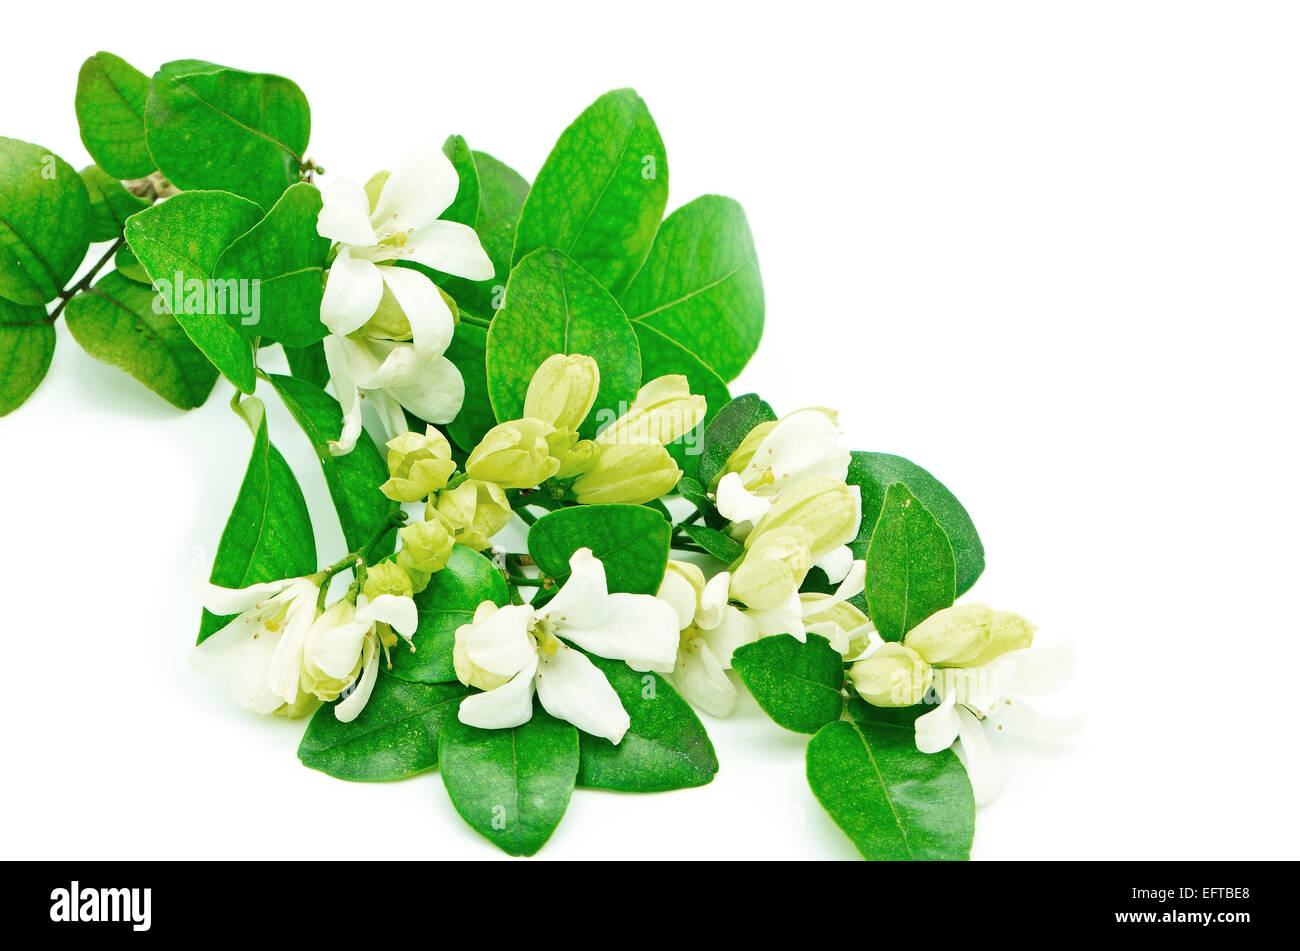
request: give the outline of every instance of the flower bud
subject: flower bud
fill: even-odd
[[[796,526],[806,529],[812,535],[809,545],[814,561],[856,538],[861,520],[861,501],[859,488],[829,477],[817,477],[801,481],[783,491],[746,539],[746,549],[751,548],[768,532],[781,528]]]
[[[489,430],[469,456],[465,466],[466,472],[472,479],[494,483],[504,489],[533,488],[555,475],[559,468],[559,462],[551,455],[552,447],[549,440],[557,434],[555,428],[543,420],[526,418],[501,423]]]
[[[876,652],[852,665],[848,674],[858,694],[865,701],[879,707],[905,707],[920,703],[933,681],[934,673],[932,667],[915,651],[899,643],[886,643]]]
[[[907,633],[904,642],[933,665],[949,667],[975,667],[984,665],[1008,651],[1028,647],[1032,643],[1035,627],[1025,619],[1011,612],[996,612],[984,604],[967,604],[953,606],[935,613]]]
[[[397,341],[410,341],[413,337],[413,332],[407,316],[401,307],[396,297],[385,282],[380,301],[374,313],[358,333],[362,336]],[[458,308],[453,298],[435,284],[435,288],[442,297],[455,321],[459,316]]]
[[[410,571],[432,573],[441,570],[446,564],[456,541],[445,524],[439,518],[407,525],[399,530],[400,547],[396,556],[397,565]]]
[[[429,426],[424,434],[409,432],[398,435],[388,442],[387,461],[390,477],[380,488],[389,499],[400,502],[414,502],[425,498],[446,485],[456,466],[451,457],[451,448],[446,438],[435,427]]]
[[[534,373],[528,387],[524,405],[524,416],[548,422],[558,430],[577,431],[594,404],[600,381],[599,369],[594,358],[580,354],[554,354],[543,362]]]
[[[706,414],[707,402],[703,395],[691,395],[686,376],[680,375],[665,375],[652,380],[641,387],[628,412],[596,436],[596,441],[603,445],[654,442],[662,446],[673,442],[700,424]]]
[[[870,633],[875,629],[866,614],[847,600],[835,601],[830,594],[807,592],[800,595],[806,631],[824,636],[844,658],[855,658],[864,652],[870,643]]]
[[[656,443],[622,443],[618,444],[601,444],[595,464],[574,482],[572,489],[581,504],[598,504],[613,503],[642,504],[669,493],[676,485],[682,474],[676,463],[664,447]]]
[[[776,427],[777,421],[773,420],[760,423],[751,430],[727,459],[723,467],[715,476],[710,489],[716,491],[717,485],[723,475],[729,472],[740,473],[747,467],[755,452],[769,433]]]
[[[583,440],[576,443],[560,458],[561,462],[556,478],[562,480],[572,479],[589,471],[595,466],[599,453],[599,445],[592,440]]]
[[[752,609],[761,610],[773,609],[785,604],[798,589],[812,564],[809,542],[812,537],[807,530],[797,525],[770,531],[746,552],[738,567],[733,571],[729,595]]]
[[[414,594],[412,579],[406,570],[393,561],[385,561],[368,567],[362,592],[369,601],[386,594],[409,598]]]
[[[492,537],[513,519],[513,511],[503,489],[493,482],[484,482],[470,479],[453,489],[441,491],[426,507],[426,519],[439,520],[451,531],[456,542],[477,551],[490,547]]]

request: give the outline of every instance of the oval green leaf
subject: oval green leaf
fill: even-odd
[[[480,151],[472,151],[478,183],[478,204],[475,229],[494,267],[494,276],[488,280],[475,282],[447,275],[440,285],[468,312],[489,319],[502,304],[506,279],[511,269],[511,257],[519,215],[529,190],[529,182],[512,169],[490,155]]]
[[[585,505],[561,509],[543,516],[531,528],[528,538],[529,553],[540,570],[553,578],[562,579],[569,575],[569,559],[579,548],[587,547],[603,563],[609,591],[655,595],[662,581],[669,554],[670,525],[658,512],[640,505]]]
[[[733,655],[733,666],[758,703],[778,725],[793,731],[814,734],[826,724],[839,719],[843,709],[844,664],[842,656],[832,648],[826,638],[810,633],[805,644],[788,634],[765,637],[736,649]]]
[[[56,338],[54,327],[48,320],[44,307],[39,305],[20,305],[0,298],[0,416],[5,416],[23,404],[44,378],[52,360]]]
[[[955,566],[952,547],[942,527],[925,506],[900,482],[888,487],[866,554],[866,598],[869,616],[882,638],[888,641],[900,641],[910,629],[935,612],[951,605],[955,598]]]
[[[131,193],[120,182],[96,165],[91,165],[81,171],[80,175],[87,188],[91,213],[88,229],[89,240],[93,242],[114,240],[121,236],[128,217],[150,206],[150,202]]]
[[[83,145],[97,164],[116,180],[138,179],[149,175],[157,168],[146,144],[145,127],[145,110],[150,87],[150,78],[116,55],[101,51],[84,61],[79,73],[75,97],[75,109]]]
[[[83,263],[90,240],[91,205],[84,181],[67,163],[38,145],[0,136],[0,297],[25,305],[41,305],[57,297]]]

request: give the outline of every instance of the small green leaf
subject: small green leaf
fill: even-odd
[[[412,682],[437,683],[457,680],[452,655],[457,628],[472,621],[475,611],[482,602],[491,601],[501,607],[509,602],[509,593],[504,577],[485,556],[457,544],[444,568],[433,574],[425,590],[415,595],[419,621],[413,637],[414,651],[403,641],[391,650],[393,676]]]
[[[52,359],[56,338],[54,327],[48,320],[44,307],[40,305],[21,305],[0,298],[0,416],[5,416],[23,404],[45,377]]]
[[[81,171],[80,175],[87,188],[91,212],[88,234],[90,241],[94,242],[114,240],[121,236],[128,217],[150,206],[150,202],[131,193],[117,180],[96,165],[91,165]]]
[[[742,207],[732,199],[707,194],[679,208],[661,224],[647,259],[619,300],[631,320],[649,324],[687,349],[726,380],[735,379],[758,347],[764,324],[764,293],[752,236]]]
[[[689,524],[682,526],[682,532],[689,538],[712,555],[724,563],[729,565],[737,561],[744,554],[744,546],[724,532],[704,525]]]
[[[733,666],[758,703],[778,725],[793,731],[812,734],[841,716],[843,708],[844,665],[842,656],[821,636],[809,633],[806,644],[787,634],[765,637],[736,649],[733,656]]]
[[[573,259],[616,296],[622,292],[646,257],[666,206],[669,180],[667,158],[659,132],[643,100],[631,89],[620,89],[601,96],[563,132],[537,176],[520,215],[512,259],[516,266],[530,253],[540,248],[556,248]]]
[[[952,605],[955,595],[955,571],[952,545],[937,520],[903,483],[893,483],[888,489],[866,553],[866,597],[869,615],[882,639],[899,642],[910,629],[935,612]]]
[[[310,722],[298,749],[298,758],[307,766],[337,778],[354,781],[387,781],[403,779],[435,767],[438,762],[439,737],[445,720],[456,717],[459,703],[470,691],[458,683],[433,685],[408,683],[381,672],[376,681],[372,694],[361,713],[350,723],[340,722],[335,715],[333,702],[321,707]]]
[[[114,255],[114,265],[117,272],[135,282],[152,287],[152,283],[147,273],[136,257],[129,245],[123,244]]]
[[[641,383],[641,366],[636,335],[615,300],[583,269],[557,250],[540,250],[528,256],[511,271],[503,307],[493,320],[487,341],[486,367],[489,396],[498,421],[521,418],[528,384],[536,368],[552,354],[587,354],[596,360],[600,373],[600,385],[595,404],[582,429],[584,436],[594,435],[598,423],[612,420],[630,405]]]
[[[252,454],[233,509],[220,540],[210,580],[213,584],[229,588],[242,588],[253,584],[308,575],[317,570],[315,543],[311,520],[301,489],[288,464],[270,442],[264,417],[257,426]],[[216,616],[204,610],[198,639],[200,643],[231,619]]]
[[[316,223],[322,205],[321,192],[311,184],[299,183],[289,187],[262,220],[234,241],[216,262],[214,277],[219,280],[257,281],[254,313],[240,317],[239,324],[246,336],[281,342],[292,347],[305,347],[323,339],[327,330],[320,317],[324,265],[331,241],[318,235]]]
[[[452,341],[444,356],[460,370],[465,386],[465,395],[461,410],[453,421],[446,427],[448,436],[466,452],[472,451],[482,438],[497,422],[489,397],[486,370],[487,330],[472,324],[462,322],[456,325]]]
[[[147,145],[159,168],[178,188],[224,190],[249,199],[268,209],[272,207],[285,189],[298,180],[310,132],[310,110],[303,92],[291,81],[280,76],[243,72],[196,59],[165,63],[154,76],[145,111]]]
[[[372,437],[363,429],[352,452],[342,455],[331,454],[328,443],[339,439],[342,429],[342,412],[336,400],[311,383],[296,377],[272,374],[270,381],[309,439],[319,459],[349,550],[357,551],[380,532],[399,506],[385,496],[378,488],[388,477],[387,465]],[[393,549],[394,535],[390,534],[368,552],[372,561],[382,558]]]
[[[511,268],[511,255],[520,211],[529,190],[529,183],[515,171],[488,154],[480,151],[472,151],[478,183],[478,205],[475,229],[494,267],[494,276],[488,280],[475,282],[447,275],[440,285],[456,300],[459,306],[480,317],[490,318],[503,302],[505,283]]]
[[[215,367],[244,393],[252,394],[256,383],[251,346],[228,318],[231,310],[228,288],[222,285],[223,296],[218,300],[212,279],[221,254],[262,218],[261,208],[252,202],[221,190],[184,192],[138,213],[127,222],[124,236],[185,332]]]
[[[967,860],[973,837],[975,806],[969,781],[956,755],[949,749],[936,754],[923,754],[916,747],[913,727],[857,718],[828,723],[810,740],[806,755],[807,778],[814,794],[833,819],[868,860]]]
[[[448,716],[442,727],[439,749],[442,776],[453,805],[468,824],[499,848],[512,855],[533,855],[546,843],[563,816],[575,785],[579,764],[578,729],[535,708],[531,720],[513,729],[485,730],[463,724],[456,716]]]
[[[101,278],[92,289],[71,299],[66,307],[66,321],[69,331],[86,352],[96,359],[122,369],[178,408],[188,410],[203,404],[215,385],[218,373],[187,336],[150,287],[130,280],[114,270]]]
[[[41,305],[56,298],[75,274],[85,258],[90,238],[91,205],[84,181],[67,163],[38,145],[0,136],[0,297],[24,305]]]
[[[150,78],[116,55],[101,51],[84,61],[79,74],[75,99],[75,108],[83,144],[96,163],[116,180],[143,179],[157,167],[147,147],[145,132],[145,109],[150,87]]]
[[[721,473],[727,460],[754,427],[777,418],[770,406],[756,395],[751,393],[737,397],[720,410],[706,430],[702,441],[699,465],[699,482],[708,487]]]
[[[693,710],[659,674],[634,672],[623,662],[591,656],[591,661],[606,674],[631,719],[629,729],[617,746],[603,738],[580,732],[581,761],[578,785],[634,792],[654,792],[698,786],[711,782],[718,769],[716,754],[703,725]]]
[[[594,556],[603,563],[609,590],[652,595],[658,591],[667,564],[671,529],[668,522],[655,510],[635,505],[585,505],[561,509],[542,516],[531,529],[528,538],[529,552],[540,570],[553,578],[562,579],[569,575],[569,559],[579,548],[590,548]]]

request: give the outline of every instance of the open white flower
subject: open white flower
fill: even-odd
[[[619,744],[629,725],[629,717],[605,675],[582,652],[569,647],[565,640],[601,657],[626,661],[633,670],[669,672],[674,667],[678,638],[677,618],[671,606],[651,596],[608,592],[604,567],[585,547],[570,558],[571,576],[545,606],[480,604],[471,623],[457,629],[453,654],[457,676],[463,683],[483,690],[462,700],[458,719],[469,725],[489,729],[510,728],[527,722],[532,717],[534,693],[548,713],[590,733]]]
[[[794,592],[787,601],[777,607],[765,610],[747,609],[745,614],[755,627],[759,637],[787,633],[804,642],[808,631],[827,638],[843,655],[851,645],[875,631],[864,615],[861,622],[847,629],[830,617],[832,610],[865,591],[865,560],[850,560],[849,569],[832,594]]]
[[[313,623],[305,639],[303,651],[303,686],[322,700],[333,700],[351,685],[353,690],[334,708],[336,719],[348,723],[358,716],[370,698],[379,672],[381,650],[396,642],[389,631],[395,631],[410,641],[418,624],[418,612],[412,597],[383,594],[371,600],[361,593],[354,604],[346,599],[333,605]]]
[[[306,578],[294,578],[235,589],[206,585],[203,604],[216,615],[239,614],[234,620],[199,644],[192,657],[196,666],[228,678],[233,697],[243,706],[263,714],[285,709],[294,714],[303,697],[300,685],[304,641],[317,613],[318,583]]]
[[[1076,656],[1072,645],[1068,642],[1056,647],[1031,647],[1010,651],[981,666],[934,668],[933,689],[941,701],[938,707],[915,720],[917,748],[931,754],[950,747],[958,739],[977,804],[985,804],[998,796],[1003,784],[1002,769],[989,744],[986,731],[1012,733],[1045,740],[1063,739],[1079,729],[1083,719],[1081,714],[1049,714],[1035,709],[1026,699],[1061,690],[1073,675]]]
[[[656,596],[674,607],[680,632],[675,669],[671,679],[678,691],[693,705],[714,716],[722,717],[731,714],[738,692],[728,672],[734,650],[760,636],[756,627],[744,612],[728,603],[730,573],[723,572],[706,582],[700,568],[688,563],[671,561]]]

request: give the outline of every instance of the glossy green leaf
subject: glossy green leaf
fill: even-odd
[[[528,538],[529,552],[540,570],[553,578],[562,579],[569,575],[569,559],[579,548],[587,547],[603,563],[609,590],[652,595],[658,591],[668,561],[670,525],[658,512],[642,506],[630,505],[581,505],[558,510],[541,517],[531,529]]]
[[[356,551],[376,537],[399,507],[378,489],[388,477],[387,463],[371,436],[363,429],[352,452],[339,456],[330,452],[329,443],[338,439],[342,431],[342,411],[337,401],[310,382],[292,376],[271,375],[271,383],[310,441],[320,462],[349,550]],[[395,530],[369,550],[372,560],[379,560],[394,549]]]
[[[91,213],[87,232],[90,242],[113,241],[122,235],[127,217],[150,206],[150,202],[131,193],[117,180],[96,165],[91,165],[81,171],[80,175],[87,189]]]
[[[457,680],[452,655],[457,628],[472,621],[475,610],[485,600],[503,606],[509,602],[509,592],[503,576],[486,557],[463,546],[454,546],[446,567],[432,575],[428,587],[415,595],[419,621],[413,637],[414,651],[403,641],[391,651],[393,676],[413,682],[438,683]]]
[[[935,612],[951,605],[955,597],[955,566],[952,546],[937,520],[903,483],[894,483],[888,487],[866,554],[866,597],[869,615],[881,637],[888,641],[900,641],[910,629]]]
[[[813,793],[833,819],[868,860],[967,860],[974,832],[975,805],[969,781],[956,755],[950,750],[927,755],[916,749],[914,728],[875,720],[854,718],[828,723],[811,739],[806,752],[807,777]]]
[[[47,319],[45,308],[39,305],[20,305],[0,298],[0,416],[6,415],[22,405],[45,377],[52,359],[56,338],[54,327]]]
[[[702,441],[699,465],[699,480],[702,485],[710,486],[721,473],[727,460],[753,428],[761,423],[773,421],[777,418],[770,406],[756,395],[751,393],[737,397],[720,410],[706,430]]]
[[[442,150],[457,171],[459,182],[459,187],[452,204],[439,216],[443,219],[464,224],[472,228],[476,225],[478,216],[480,185],[474,156],[463,136],[453,134],[445,140]]]
[[[644,102],[629,88],[605,93],[565,130],[539,172],[521,212],[512,258],[516,266],[530,253],[541,248],[556,248],[575,260],[615,295],[621,293],[647,255],[666,206],[669,179],[666,154],[659,132]]]
[[[328,332],[320,317],[324,264],[331,242],[317,233],[317,219],[322,205],[321,192],[309,183],[298,183],[288,188],[263,219],[238,238],[220,255],[213,276],[219,280],[257,280],[255,314],[241,315],[238,323],[245,336],[284,343],[293,347],[305,347],[323,339]]]
[[[951,543],[955,560],[956,598],[971,588],[984,569],[984,548],[971,518],[955,496],[926,470],[901,457],[882,453],[854,452],[847,478],[848,484],[860,486],[862,501],[862,528],[857,539],[850,544],[856,558],[865,558],[872,532],[881,512],[889,486],[897,482],[903,483],[937,520]]]
[[[843,708],[844,665],[842,656],[821,636],[809,633],[806,644],[787,634],[765,637],[737,648],[733,655],[733,666],[758,703],[778,725],[793,731],[812,734],[841,716]]]
[[[403,779],[435,767],[438,762],[439,737],[445,720],[456,717],[459,703],[470,691],[458,683],[433,685],[408,683],[380,671],[371,696],[360,714],[351,723],[340,722],[335,715],[333,702],[321,707],[309,723],[298,750],[298,758],[307,766],[341,779],[356,781],[387,781]]]
[[[478,204],[475,229],[494,267],[494,276],[488,280],[475,282],[448,275],[440,284],[467,312],[490,319],[503,302],[505,284],[511,268],[511,257],[519,215],[529,190],[529,182],[515,171],[488,154],[480,151],[472,151],[478,183]]]
[[[653,326],[697,356],[726,380],[734,380],[757,349],[764,325],[764,293],[752,236],[743,209],[733,199],[707,194],[679,208],[661,224],[647,259],[619,300],[630,318]]]
[[[308,382],[323,390],[330,383],[330,376],[322,342],[318,342],[305,347],[284,346],[283,349],[292,375]]]
[[[493,411],[487,385],[486,358],[488,331],[478,326],[463,322],[456,325],[452,341],[444,356],[460,370],[465,386],[465,396],[460,412],[446,428],[449,436],[455,443],[467,452],[472,450],[497,421]]]
[[[641,380],[641,366],[636,335],[615,300],[591,275],[558,251],[541,249],[520,262],[510,274],[505,303],[492,322],[487,341],[486,366],[489,395],[497,420],[521,418],[528,384],[536,368],[552,354],[587,354],[596,360],[600,371],[600,386],[593,409],[582,429],[584,436],[594,435],[598,421],[611,421],[633,401]]]
[[[204,404],[219,374],[194,345],[152,289],[113,271],[101,278],[92,289],[71,299],[66,309],[65,318],[69,331],[86,352],[96,359],[122,369],[169,402],[185,411]]]
[[[287,187],[298,180],[310,133],[310,110],[305,96],[293,82],[280,76],[244,72],[195,59],[165,63],[154,76],[145,111],[147,146],[160,169],[178,188],[224,190],[257,202],[264,210],[272,207]]]
[[[100,51],[84,62],[79,73],[75,99],[75,110],[83,143],[96,164],[117,180],[144,178],[157,167],[146,143],[144,115],[150,87],[150,78],[116,55]]]
[[[231,306],[228,287],[212,283],[218,261],[223,252],[262,218],[261,208],[249,200],[221,191],[194,191],[181,193],[132,217],[126,224],[125,238],[186,333],[215,367],[243,392],[252,394],[256,382],[250,344],[231,321],[230,312],[241,308]],[[219,299],[215,293],[219,287],[223,293]]]
[[[688,476],[695,476],[698,472],[703,435],[708,425],[731,400],[726,384],[715,372],[691,352],[653,328],[642,324],[633,323],[640,352],[643,384],[663,375],[676,374],[686,376],[691,392],[706,397],[707,411],[700,425],[667,447],[683,473]]]
[[[723,531],[705,525],[690,524],[682,526],[682,532],[691,540],[724,563],[730,565],[739,559],[744,554],[744,546]]]
[[[83,263],[89,243],[91,208],[86,186],[73,167],[38,145],[0,136],[0,297],[18,304],[41,305],[57,297]]]
[[[630,719],[629,729],[617,746],[604,738],[580,732],[581,761],[578,779],[579,785],[633,792],[653,792],[698,786],[711,782],[718,769],[716,754],[703,725],[689,704],[658,674],[633,672],[624,662],[591,656],[591,661],[602,670],[617,693]]]
[[[263,417],[257,426],[252,454],[233,509],[221,537],[210,579],[213,584],[229,588],[242,588],[253,584],[309,575],[317,570],[315,541],[310,516],[300,487],[288,464],[270,442],[266,424]],[[204,611],[198,641],[201,642],[230,620]]]
[[[533,855],[547,841],[562,818],[574,788],[579,766],[578,729],[536,708],[530,721],[513,729],[485,730],[465,725],[452,715],[447,718],[441,730],[439,753],[442,777],[454,807],[470,826],[510,855]]]

